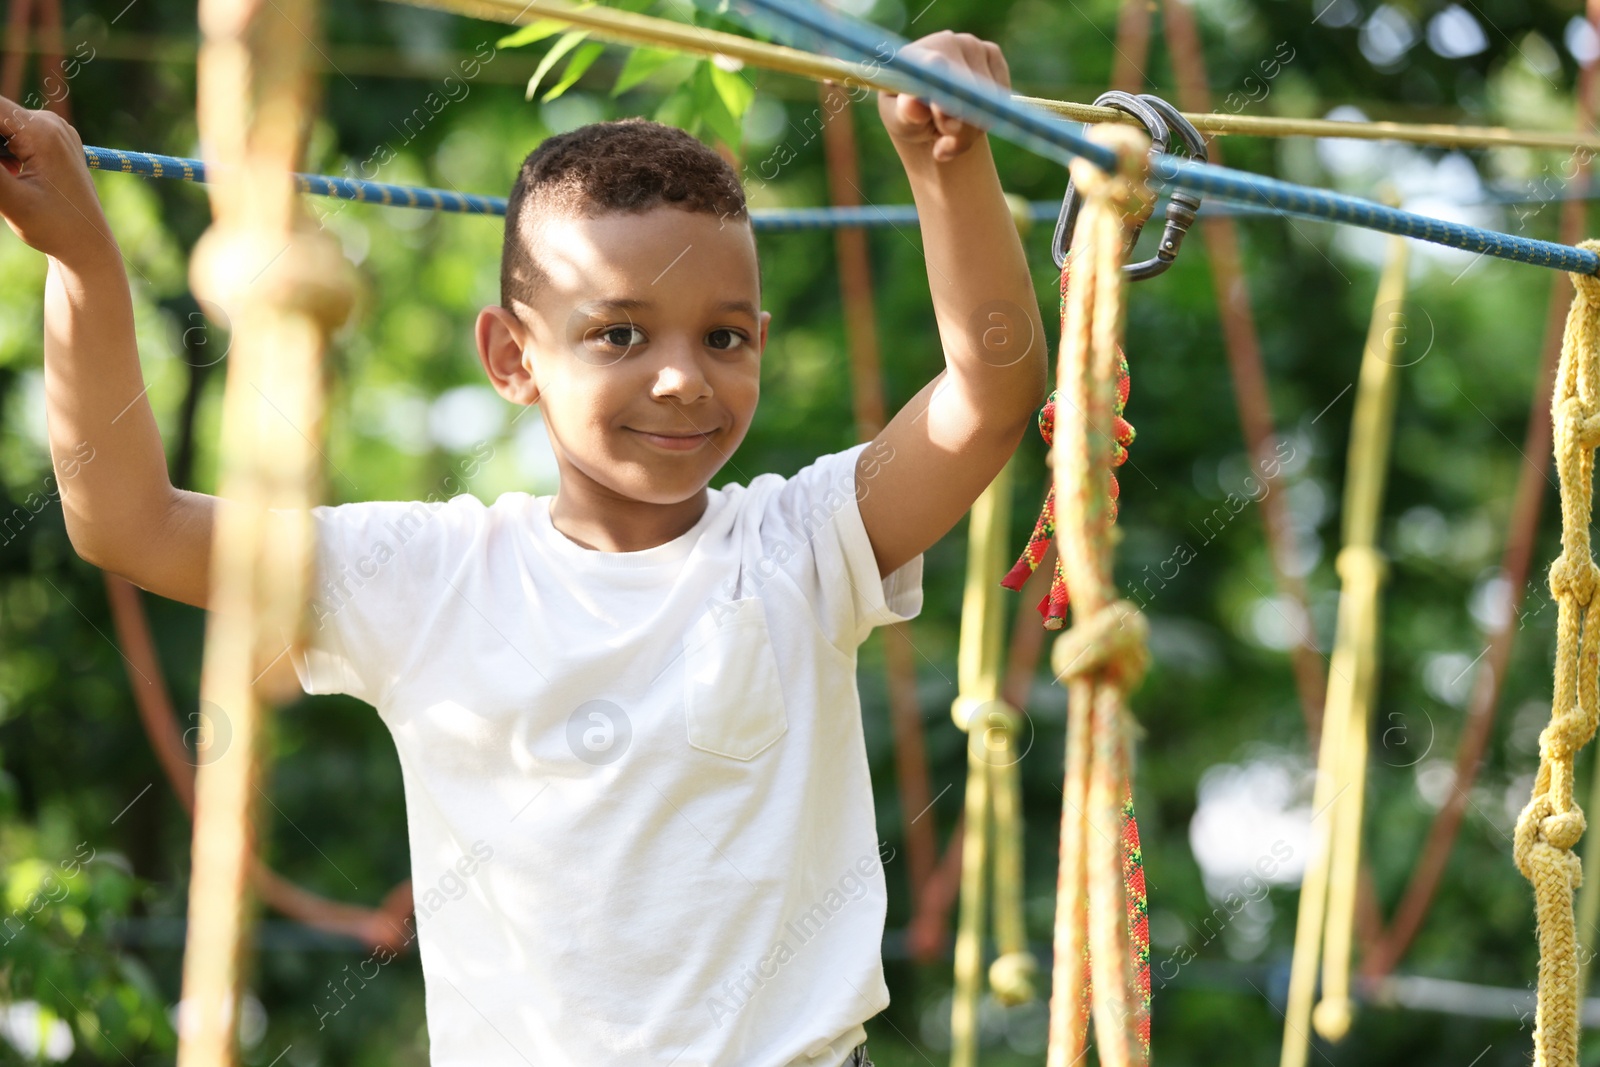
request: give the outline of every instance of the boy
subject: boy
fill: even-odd
[[[1017,448],[1046,392],[1046,361],[1032,284],[983,133],[909,97],[881,94],[878,107],[915,191],[946,367],[871,441],[819,459],[789,480],[772,473],[710,491],[708,481],[734,455],[754,416],[770,314],[761,310],[756,248],[738,179],[720,158],[685,133],[638,120],[599,124],[546,140],[522,165],[507,214],[500,304],[479,313],[476,346],[492,385],[511,403],[540,405],[561,475],[554,498],[508,492],[489,506],[466,494],[440,504],[371,502],[315,509],[317,574],[307,654],[293,664],[307,693],[347,692],[373,704],[393,733],[404,777],[432,1062],[437,1065],[824,1067],[866,1063],[864,1022],[888,1005],[880,958],[885,896],[854,676],[857,649],[873,628],[920,612],[922,552],[950,529]],[[71,126],[0,99],[0,130],[21,162],[0,173],[0,213],[23,240],[48,255],[44,357],[50,443],[58,465],[87,440],[98,457],[60,485],[68,531],[81,557],[156,593],[205,607],[215,498],[172,488],[140,375],[126,278]],[[910,46],[958,70],[1010,85],[996,45],[944,31]]]

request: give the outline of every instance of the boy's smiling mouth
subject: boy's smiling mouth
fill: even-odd
[[[708,442],[714,431],[706,432],[674,433],[658,433],[627,427],[629,431],[634,433],[647,442],[657,447],[678,452],[691,451]]]

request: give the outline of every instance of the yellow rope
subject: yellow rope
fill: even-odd
[[[305,229],[293,181],[305,117],[315,109],[305,53],[312,47],[302,28],[316,24],[314,0],[277,0],[269,7],[246,0],[201,0],[198,121],[216,181],[208,187],[215,218],[194,251],[190,274],[195,294],[227,310],[233,325],[222,425],[219,495],[227,501],[215,517],[201,696],[232,731],[224,747],[218,734],[203,738],[197,783],[177,1062],[182,1067],[227,1067],[237,1062],[236,1028],[250,936],[247,890],[256,852],[254,821],[267,708],[255,685],[301,622],[311,556],[310,508],[319,473],[318,456],[307,435],[319,435],[321,407],[321,361],[328,333],[346,317],[352,299],[352,270],[333,238]],[[303,520],[291,529],[266,522],[269,508],[295,509]]]
[[[997,956],[989,968],[989,984],[999,1002],[1011,1006],[1027,1003],[1037,997],[1036,980],[1038,964],[1028,947],[1024,894],[1024,826],[1020,782],[1020,758],[1017,743],[1023,715],[1002,700],[995,703],[986,741],[986,764],[990,777],[994,840],[992,913]],[[1009,193],[1006,198],[1019,234],[1027,234],[1032,218],[1026,199]],[[1002,553],[1009,533],[1005,519],[1010,513],[1009,506],[991,520],[996,547],[990,550]],[[992,579],[996,571],[986,569],[988,596],[997,597],[1000,588]],[[994,613],[1002,615],[998,602]],[[998,566],[1006,565],[1002,554]]]
[[[1037,962],[1028,948],[1025,917],[1023,863],[1023,825],[1017,740],[1021,718],[1017,711],[1002,702],[994,711],[987,748],[992,792],[991,800],[995,835],[993,867],[994,892],[993,917],[997,956],[988,970],[990,986],[1000,1003],[1010,1006],[1031,1002],[1036,996]]]
[[[1012,458],[975,502],[970,512],[968,558],[958,650],[958,695],[950,709],[957,726],[967,733],[968,770],[966,787],[960,906],[956,941],[952,1011],[952,1067],[972,1067],[977,1062],[978,1014],[983,972],[983,937],[991,805],[990,742],[991,730],[1007,731],[1007,710],[1000,707],[1001,658],[1004,618],[994,575],[1005,571],[1005,537],[1016,459]]]
[[[1061,842],[1048,1067],[1067,1067],[1083,1057],[1085,1037],[1080,1023],[1086,947],[1098,1061],[1106,1067],[1141,1067],[1148,1060],[1138,1036],[1144,1010],[1130,947],[1120,844],[1121,807],[1128,769],[1131,720],[1125,698],[1144,673],[1145,621],[1132,604],[1114,598],[1109,510],[1110,421],[1124,311],[1121,262],[1127,219],[1147,213],[1153,200],[1147,184],[1149,140],[1143,133],[1121,126],[1095,128],[1090,136],[1117,151],[1118,169],[1109,174],[1080,159],[1072,164],[1072,179],[1085,198],[1073,238],[1072,267],[1058,373],[1059,412],[1051,456],[1057,501],[1067,502],[1057,522],[1057,544],[1071,595],[1073,626],[1052,648],[1052,666],[1068,687],[1068,746]]]
[[[1586,996],[1596,953],[1600,950],[1595,931],[1600,930],[1600,880],[1590,880],[1583,885],[1577,897],[1575,921],[1578,942],[1581,947],[1579,954],[1578,999],[1581,1005]],[[1589,810],[1600,810],[1600,759],[1592,760],[1589,794]],[[1584,844],[1582,862],[1587,869],[1600,862],[1600,835],[1589,835]]]
[[[1202,132],[1207,134],[1266,137],[1307,137],[1402,141],[1440,146],[1467,147],[1516,146],[1568,151],[1579,148],[1600,149],[1600,138],[1563,132],[1448,124],[1420,124],[1385,121],[1368,122],[1213,113],[1188,113],[1187,118]],[[1058,102],[1018,97],[1065,114]],[[1098,118],[1079,121],[1134,121],[1120,111],[1117,119]]]
[[[983,729],[980,725],[976,731],[969,731],[967,741],[968,761],[961,860],[962,864],[958,923],[955,944],[951,1020],[952,1048],[951,1067],[973,1067],[977,1062],[979,1010],[983,948],[983,921],[985,905],[985,866],[987,862],[987,831],[989,807],[988,780],[979,751]],[[984,716],[978,706],[964,707],[960,697],[952,709],[953,715],[969,713],[980,719]],[[958,720],[966,730],[971,725]]]
[[[1386,562],[1377,544],[1392,437],[1399,368],[1409,362],[1401,347],[1406,343],[1401,307],[1405,296],[1409,242],[1392,236],[1363,355],[1351,434],[1344,513],[1344,546],[1335,564],[1350,603],[1350,622],[1336,633],[1335,662],[1348,678],[1335,677],[1333,695],[1346,726],[1343,755],[1339,765],[1340,788],[1347,791],[1334,807],[1328,919],[1325,935],[1323,997],[1312,1018],[1318,1032],[1331,1040],[1340,1040],[1351,1025],[1350,968],[1358,894],[1368,733],[1376,691],[1379,650],[1380,591],[1386,575]],[[1341,663],[1337,641],[1347,631],[1348,651]]]
[[[968,774],[966,786],[961,888],[952,1007],[952,1067],[970,1067],[977,1062],[978,1014],[982,992],[983,926],[991,865],[993,870],[993,917],[999,954],[989,970],[990,983],[1001,1003],[1016,1004],[1032,999],[1037,966],[1027,949],[1022,892],[1021,809],[1016,769],[1018,755],[1015,742],[1020,714],[1001,697],[1004,608],[993,576],[1005,569],[1005,544],[1016,460],[1014,456],[975,503],[970,513],[968,561],[958,656],[958,696],[952,706],[952,718],[968,736]]]
[[[1540,954],[1534,1045],[1536,1067],[1574,1067],[1577,1062],[1579,1031],[1579,974],[1572,896],[1582,879],[1580,860],[1571,851],[1585,829],[1585,819],[1573,796],[1573,763],[1576,752],[1594,735],[1597,720],[1596,663],[1600,648],[1600,603],[1594,596],[1600,572],[1592,559],[1589,536],[1595,444],[1600,443],[1600,278],[1571,274],[1576,291],[1568,316],[1552,402],[1554,450],[1560,480],[1562,511],[1562,554],[1552,563],[1548,582],[1559,607],[1551,721],[1541,735],[1541,759],[1530,802],[1519,816],[1513,850],[1518,868],[1533,884]],[[1600,251],[1600,241],[1590,240],[1579,247]]]
[[[624,44],[671,48],[685,53],[704,56],[723,55],[757,67],[817,80],[827,80],[879,89],[890,87],[864,66],[703,27],[597,6],[582,7],[559,0],[394,0],[401,3],[516,25],[551,19],[587,28],[602,39]],[[1222,135],[1278,137],[1296,136],[1405,141],[1445,146],[1521,146],[1569,151],[1580,147],[1600,152],[1600,137],[1493,127],[1303,119],[1218,113],[1186,113],[1186,117],[1201,132]],[[1134,117],[1112,108],[1018,94],[1014,98],[1078,122],[1136,124]]]
[[[1022,851],[1022,817],[1015,742],[1020,714],[1001,697],[1004,607],[995,575],[1003,572],[1016,462],[1013,456],[975,502],[969,514],[967,563],[958,651],[958,695],[950,710],[956,725],[968,734],[968,770],[962,850],[962,871],[952,1006],[952,1067],[972,1067],[977,1061],[979,1035],[978,1018],[982,991],[983,919],[988,907],[986,878],[992,866],[994,900],[992,909],[998,955],[989,970],[990,984],[1001,1003],[1018,1004],[1033,999],[1037,964],[1028,951],[1023,902]],[[1016,226],[1025,231],[1030,221],[1025,199],[1007,196]]]
[[[1340,1040],[1351,1026],[1350,967],[1358,882],[1368,728],[1376,685],[1379,629],[1379,595],[1385,574],[1385,561],[1376,544],[1389,456],[1404,329],[1399,310],[1405,294],[1409,244],[1402,238],[1390,238],[1387,261],[1378,286],[1359,375],[1347,465],[1342,548],[1336,563],[1342,584],[1313,808],[1326,830],[1313,826],[1314,844],[1302,883],[1281,1058],[1282,1067],[1303,1067],[1308,1057],[1311,1025],[1327,1040]],[[1324,950],[1322,1001],[1312,1008],[1319,952]]]

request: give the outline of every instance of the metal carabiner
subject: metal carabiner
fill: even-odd
[[[1125,268],[1130,280],[1141,280],[1162,273],[1177,257],[1183,238],[1194,221],[1201,205],[1201,197],[1191,192],[1176,188],[1169,194],[1164,230],[1153,259]],[[1203,163],[1209,159],[1203,136],[1172,104],[1152,94],[1140,94],[1139,98],[1160,114],[1170,130],[1181,140],[1190,158]]]
[[[1147,99],[1119,90],[1111,90],[1100,95],[1094,102],[1096,106],[1108,106],[1131,114],[1144,126],[1152,141],[1152,151],[1162,155],[1166,152],[1170,136],[1163,112],[1150,104]],[[1052,240],[1052,257],[1057,269],[1064,268],[1071,244],[1072,234],[1082,200],[1069,176],[1068,183]],[[1150,276],[1133,274],[1135,270],[1152,267],[1158,260],[1151,260],[1144,264],[1125,265],[1123,269],[1132,278]],[[1143,222],[1129,233],[1125,254],[1131,251],[1142,229]],[[1159,273],[1166,265],[1158,265],[1150,273]]]

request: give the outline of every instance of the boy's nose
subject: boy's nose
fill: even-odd
[[[712,394],[709,384],[700,366],[697,355],[684,343],[658,347],[662,355],[662,360],[656,371],[653,392],[657,397],[669,397],[686,402],[696,401]]]

